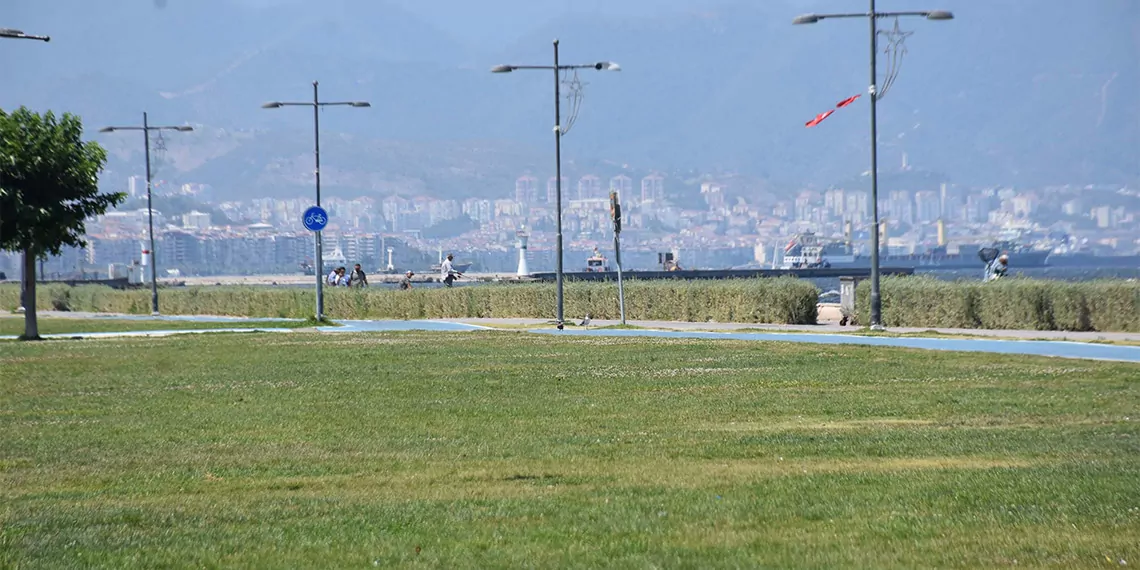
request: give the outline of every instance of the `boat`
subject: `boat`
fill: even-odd
[[[597,272],[609,272],[611,269],[608,264],[608,260],[595,248],[592,255],[586,261],[586,266],[584,271],[592,273]]]
[[[870,256],[855,253],[849,242],[823,242],[812,232],[808,231],[795,236],[785,247],[783,261],[778,268],[785,269],[869,268],[871,264]],[[880,267],[923,269],[975,269],[984,264],[972,250],[974,246],[960,246],[960,253],[948,253],[946,246],[938,246],[924,253],[908,254],[881,254],[879,258]],[[1047,266],[1051,251],[1034,249],[1009,241],[1000,241],[989,246],[1009,255],[1010,265],[1017,268],[1038,268]]]
[[[452,264],[452,270],[458,273],[464,273],[472,266],[471,262],[462,263],[453,261]],[[431,266],[431,272],[440,273],[442,269],[442,264],[443,260],[442,249],[439,249],[439,262]]]
[[[1053,253],[1049,258],[1049,267],[1069,267],[1094,269],[1099,268],[1140,268],[1140,255],[1097,255],[1087,252],[1071,252],[1069,253]]]
[[[459,263],[453,262],[452,267],[453,271],[460,273],[464,273],[471,267],[473,263],[469,262],[463,263]],[[431,266],[431,270],[436,273],[441,272],[442,268],[442,264],[435,264]]]

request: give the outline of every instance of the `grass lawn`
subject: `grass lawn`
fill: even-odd
[[[232,335],[0,344],[0,567],[215,567],[318,568],[390,567],[778,567],[1115,567],[1140,564],[1140,365],[860,347],[638,338],[564,338],[500,331],[460,333]]]
[[[313,325],[315,323],[298,321],[245,321],[223,322],[193,322],[173,320],[138,320],[103,318],[93,319],[71,318],[40,318],[38,322],[40,335],[49,334],[173,330],[247,329],[254,328],[296,328]],[[22,315],[0,317],[0,336],[19,335],[24,334],[24,319]]]

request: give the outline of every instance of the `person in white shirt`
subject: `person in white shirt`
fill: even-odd
[[[349,279],[346,275],[346,268],[340,267],[332,271],[326,279],[328,285],[336,287],[337,286],[342,286],[347,287],[349,284]]]
[[[441,265],[441,278],[446,287],[451,287],[454,281],[460,274],[454,271],[452,263],[453,259],[453,254],[449,254]]]

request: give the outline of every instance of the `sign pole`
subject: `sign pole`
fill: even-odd
[[[327,212],[319,206],[314,206],[309,208],[303,213],[302,220],[304,227],[315,234],[316,255],[314,272],[316,277],[316,321],[322,321],[324,317],[323,312],[323,273],[321,231],[327,226],[329,219]]]
[[[624,327],[626,323],[626,316],[624,304],[624,293],[622,275],[622,268],[620,252],[620,243],[619,239],[621,228],[621,210],[617,192],[610,192],[611,206],[611,215],[613,219],[614,229],[614,240],[615,262],[617,270],[619,299],[619,307],[621,323]]]

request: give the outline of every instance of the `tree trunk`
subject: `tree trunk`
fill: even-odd
[[[23,255],[23,269],[25,320],[25,332],[21,340],[40,340],[36,311],[36,262],[35,257],[30,250],[24,250]]]

